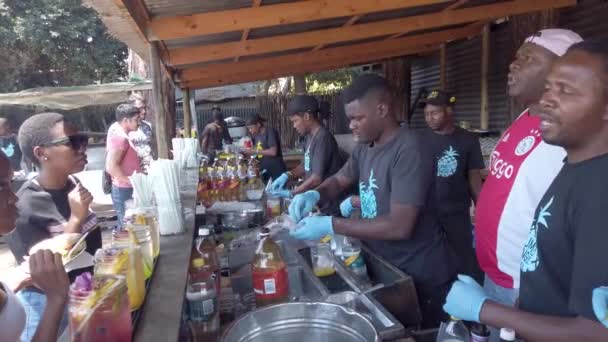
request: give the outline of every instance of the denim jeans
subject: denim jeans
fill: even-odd
[[[126,210],[125,203],[133,197],[133,188],[121,188],[113,185],[111,195],[113,206],[116,212],[118,221],[117,226],[120,230],[123,226],[123,221],[125,214]]]
[[[484,283],[484,289],[489,298],[498,303],[510,306],[514,306],[516,301],[519,296],[519,289],[515,289],[505,288],[495,283],[486,275]],[[491,334],[490,338],[490,342],[499,342],[499,331],[501,327],[489,327]]]
[[[26,323],[21,336],[21,342],[27,342],[31,341],[35,334],[38,326],[42,318],[46,304],[46,295],[37,289],[25,288],[17,293],[16,295],[19,299],[24,307],[26,315]],[[58,336],[60,336],[68,325],[67,310],[67,305],[58,330]]]

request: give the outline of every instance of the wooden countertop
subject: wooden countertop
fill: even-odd
[[[161,236],[160,243],[160,254],[146,298],[139,321],[133,336],[133,341],[178,341],[180,329],[183,305],[187,282],[187,277],[190,255],[194,237],[195,219],[194,206],[186,201],[184,205],[186,232],[179,235]]]

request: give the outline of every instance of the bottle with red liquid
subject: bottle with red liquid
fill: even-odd
[[[260,241],[257,247],[253,261],[252,268],[252,277],[257,309],[269,305],[288,302],[289,288],[287,267],[284,261],[279,246],[269,237],[270,233],[267,228],[263,228],[260,234]]]

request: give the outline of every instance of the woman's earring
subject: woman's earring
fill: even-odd
[[[47,157],[43,157],[43,160],[47,161],[50,159]]]

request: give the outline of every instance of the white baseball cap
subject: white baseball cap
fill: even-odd
[[[582,37],[578,34],[570,30],[564,29],[547,29],[539,31],[525,40],[525,41],[541,46],[552,52],[558,56],[563,56],[572,45],[577,43],[583,41]]]

